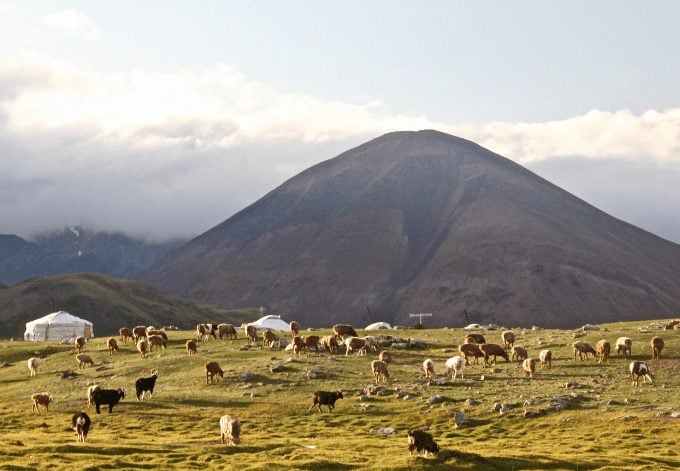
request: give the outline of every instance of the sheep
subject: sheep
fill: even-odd
[[[142,337],[138,340],[136,345],[137,349],[140,354],[141,358],[145,358],[146,354],[149,349],[149,345],[147,339]]]
[[[299,323],[296,321],[291,321],[289,324],[291,331],[291,336],[294,337],[299,334],[300,327]]]
[[[146,391],[149,391],[150,395],[149,397],[152,398],[155,385],[156,381],[158,377],[158,370],[155,369],[151,371],[151,377],[141,378],[137,379],[135,383],[137,401],[143,400],[145,395]]]
[[[388,363],[392,362],[392,357],[389,351],[382,351],[379,353],[378,360],[385,362],[386,364],[390,364]]]
[[[146,337],[146,327],[144,326],[137,326],[132,329],[132,330],[135,342],[139,342],[140,339]]]
[[[339,340],[343,340],[346,337],[357,337],[358,335],[352,325],[348,324],[335,324],[332,329],[335,335]]]
[[[532,358],[527,358],[523,361],[522,366],[523,370],[525,374],[525,376],[529,376],[532,380],[535,372],[536,363],[536,359]]]
[[[422,365],[425,375],[426,379],[433,379],[435,376],[434,363],[431,359],[427,359],[425,360],[424,360]]]
[[[664,342],[662,338],[657,336],[656,336],[651,339],[650,343],[652,351],[652,359],[660,359],[660,356],[662,351],[664,347]]]
[[[455,380],[459,372],[463,380],[465,375],[463,374],[466,361],[466,359],[460,356],[455,356],[448,359],[445,364],[446,368],[446,372],[447,374],[453,371],[452,380]]]
[[[113,337],[111,337],[107,339],[107,344],[108,350],[110,355],[113,355],[114,351],[117,352],[119,349],[116,339]]]
[[[371,363],[371,368],[377,385],[379,383],[379,379],[382,378],[384,382],[388,383],[389,379],[388,365],[384,362],[379,360],[373,360]]]
[[[225,444],[225,438],[228,445],[237,444],[241,443],[240,433],[241,431],[241,422],[236,418],[229,415],[225,415],[220,418],[221,442]]]
[[[629,364],[629,369],[631,376],[633,385],[639,386],[639,378],[643,376],[643,384],[648,380],[652,385],[654,376],[653,376],[647,365],[645,361],[634,361]]]
[[[271,346],[278,338],[269,328],[262,333],[262,340],[263,346],[271,347]]]
[[[147,337],[152,334],[150,334],[150,333],[157,330],[154,326],[150,325],[151,326],[147,326],[145,330],[146,330],[146,334],[145,334]]]
[[[335,353],[339,349],[339,345],[337,341],[337,339],[334,335],[330,335],[328,336],[323,336],[321,339],[321,345],[330,353]]]
[[[146,335],[147,339],[154,335],[162,337],[167,344],[168,338],[167,334],[163,331],[161,330],[153,329],[151,330],[147,330]]]
[[[616,341],[615,346],[617,351],[617,355],[620,355],[623,351],[624,358],[628,359],[627,358],[632,355],[632,340],[627,337],[619,337]]]
[[[470,356],[474,357],[474,363],[478,365],[478,359],[485,356],[481,350],[479,344],[473,343],[466,343],[459,346],[459,350],[463,355],[465,359],[466,364],[469,364],[468,357]]]
[[[78,412],[72,416],[72,427],[77,433],[77,442],[85,442],[88,434],[91,423],[90,417],[84,412]]]
[[[364,338],[356,337],[346,337],[343,342],[346,348],[346,356],[351,352],[358,351],[358,355],[366,355],[366,342]]]
[[[54,401],[54,397],[50,395],[46,392],[36,393],[31,395],[31,400],[33,401],[32,410],[34,412],[39,412],[42,406],[47,412],[49,409],[49,404]]]
[[[476,344],[482,344],[486,343],[485,337],[481,334],[471,333],[465,336],[464,343],[469,344],[471,343]]]
[[[320,337],[316,335],[304,335],[306,336],[302,336],[302,341],[304,346],[310,353],[312,348],[314,348],[316,353],[320,352],[319,351],[318,346],[320,339]]]
[[[166,349],[167,345],[167,342],[162,336],[158,335],[152,335],[148,337],[149,351],[153,351],[154,347],[155,347],[157,351],[159,348]]]
[[[365,336],[364,338],[367,351],[368,350],[370,350],[374,352],[378,350],[380,348],[380,344],[375,336]]]
[[[332,410],[335,406],[335,402],[339,399],[344,398],[342,391],[338,390],[334,392],[320,391],[314,392],[313,403],[307,411],[311,411],[316,405],[318,408],[319,413],[322,411],[321,406],[324,405],[328,406],[329,413],[332,413]]]
[[[76,351],[78,353],[82,353],[84,346],[86,342],[85,338],[83,336],[80,336],[76,337],[74,342]]]
[[[611,345],[606,339],[602,339],[597,342],[596,346],[596,350],[599,356],[598,364],[608,360],[611,352]]]
[[[87,389],[88,408],[89,410],[94,403],[94,392],[102,389],[101,386],[94,384],[96,385],[90,385]]]
[[[506,330],[501,333],[501,336],[504,343],[504,346],[506,350],[510,350],[513,346],[516,339],[516,338],[515,334],[511,331],[510,330]]]
[[[513,346],[511,350],[512,353],[511,358],[512,363],[516,360],[521,361],[527,358],[528,358],[528,353],[525,347],[521,346]]]
[[[552,354],[551,350],[545,349],[539,353],[539,359],[541,368],[545,368],[546,364],[549,368],[551,368],[552,358]]]
[[[408,442],[409,456],[413,456],[414,450],[417,453],[423,451],[426,458],[429,452],[434,453],[439,453],[439,446],[433,439],[431,434],[421,429],[412,429],[407,432],[408,436]]]
[[[252,344],[256,345],[257,343],[257,329],[256,327],[251,325],[247,325],[244,329],[247,338],[248,344]]]
[[[484,356],[485,365],[488,364],[489,359],[492,354],[494,358],[493,362],[495,365],[498,356],[502,357],[508,362],[510,361],[507,353],[504,348],[497,344],[490,344],[486,343],[479,346]]]
[[[218,324],[217,329],[218,335],[221,340],[223,340],[226,338],[237,339],[237,332],[235,328],[232,324],[220,323],[222,324]]]
[[[86,354],[82,353],[75,355],[75,358],[79,369],[84,368],[88,366],[94,366],[94,362],[91,357]]]
[[[103,404],[109,406],[109,413],[111,413],[113,408],[120,400],[124,399],[125,395],[125,389],[121,388],[116,390],[110,389],[101,389],[97,390],[92,393],[93,400],[95,404],[97,414],[100,414],[100,406]]]
[[[573,342],[572,346],[574,354],[574,360],[576,360],[577,353],[580,360],[582,361],[587,358],[589,353],[596,357],[597,353],[589,343],[585,342]]]
[[[197,346],[195,341],[190,339],[191,340],[187,340],[185,345],[187,354],[190,355],[195,355],[197,350]]]
[[[292,345],[293,355],[295,356],[299,356],[304,345],[303,341],[301,336],[294,336],[293,338]]]
[[[38,369],[41,364],[41,362],[38,358],[34,357],[32,357],[28,359],[27,364],[30,371],[30,376],[32,377],[37,375],[37,373]]]
[[[121,342],[126,343],[127,343],[128,338],[132,340],[134,339],[134,335],[131,329],[130,329],[126,327],[123,327],[119,329],[119,333]]]
[[[205,364],[206,378],[206,384],[213,384],[213,378],[218,375],[222,378],[224,378],[224,373],[217,362],[209,362]]]

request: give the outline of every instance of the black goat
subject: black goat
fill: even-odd
[[[91,422],[90,417],[84,412],[80,412],[73,415],[72,420],[72,427],[77,433],[77,441],[84,443],[88,434]]]
[[[335,403],[338,399],[342,399],[344,397],[342,392],[339,389],[338,391],[332,392],[321,391],[315,392],[312,405],[309,409],[310,412],[314,406],[318,406],[319,413],[321,410],[321,405],[327,405],[329,409],[329,413],[332,413],[332,409],[335,407]]]
[[[428,452],[437,453],[439,452],[439,447],[433,439],[431,434],[420,429],[412,429],[408,431],[408,447],[410,456],[412,456],[415,449],[416,453],[423,451],[426,457]]]
[[[121,388],[117,390],[109,389],[101,389],[92,393],[93,398],[96,408],[97,415],[100,413],[100,405],[104,404],[109,406],[109,413],[111,413],[114,405],[118,404],[119,401],[125,397],[125,390]]]
[[[137,379],[135,383],[137,400],[143,400],[146,391],[150,391],[150,397],[153,397],[153,392],[158,375],[157,370],[151,370],[152,376],[150,377]]]

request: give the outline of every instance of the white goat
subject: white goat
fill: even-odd
[[[448,359],[445,364],[447,374],[453,370],[452,380],[455,380],[459,372],[463,380],[464,378],[463,372],[465,367],[465,359],[460,356],[455,356]]]

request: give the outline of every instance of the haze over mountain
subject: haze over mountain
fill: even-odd
[[[658,318],[677,311],[680,292],[680,246],[610,216],[511,161],[468,141],[435,131],[389,133],[306,170],[153,266],[141,278],[163,289],[195,301],[228,306],[266,306],[290,320],[295,319],[309,326],[326,326],[336,322],[367,323],[366,306],[371,308],[372,319],[411,325],[408,313],[433,312],[429,326],[458,325],[470,322],[493,322],[505,325],[568,327],[590,322]]]

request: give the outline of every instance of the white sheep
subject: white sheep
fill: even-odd
[[[452,380],[455,380],[459,372],[463,380],[464,378],[463,372],[465,367],[465,358],[459,356],[455,356],[448,359],[445,364],[447,373],[453,371]]]
[[[30,371],[30,376],[36,376],[37,374],[38,369],[41,364],[41,361],[37,358],[33,357],[29,359],[28,359],[27,363]]]
[[[241,431],[241,425],[240,421],[236,418],[229,415],[225,415],[221,417],[220,421],[221,439],[222,443],[225,443],[225,437],[228,445],[241,443],[240,433]]]
[[[430,359],[425,359],[422,365],[426,378],[429,379],[433,379],[435,375],[434,364],[434,362]]]

